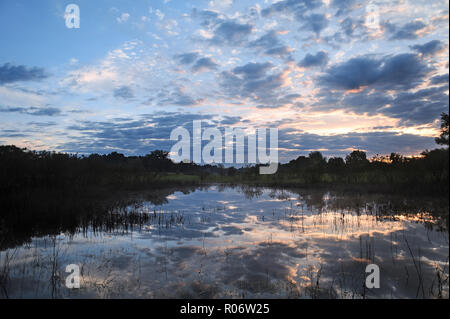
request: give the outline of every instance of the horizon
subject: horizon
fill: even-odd
[[[103,156],[107,156],[115,154],[121,155],[127,158],[143,158],[155,152],[161,151],[165,152],[169,155],[170,152],[157,149],[149,151],[147,154],[141,155],[129,155],[113,151],[109,153],[87,153],[85,154],[81,153],[59,152],[51,150],[34,150],[26,148],[21,148],[13,144],[9,145],[0,145],[0,147],[15,147],[28,152],[45,152],[68,155],[71,156],[77,156],[77,158],[87,158],[93,155]],[[367,161],[371,163],[379,161],[389,163],[391,163],[390,156],[393,155],[399,155],[404,159],[408,160],[425,158],[424,157],[423,153],[435,150],[442,150],[449,147],[441,146],[443,147],[437,147],[429,150],[427,149],[422,151],[422,153],[415,155],[405,155],[393,152],[389,154],[376,154],[367,158]],[[219,162],[205,163],[204,161],[198,162],[186,159],[182,161],[185,164],[194,164],[200,166],[215,166],[217,167],[222,166],[225,168],[229,168],[233,167],[239,169],[247,167],[254,167],[260,165],[265,165],[262,163],[228,163],[224,162],[220,163]],[[308,158],[310,154],[319,153],[323,156],[324,161],[327,162],[333,158],[340,158],[345,161],[346,157],[353,152],[366,152],[358,149],[354,149],[344,156],[325,156],[319,151],[311,151],[310,153],[303,155],[299,155],[288,161],[282,162],[276,162],[281,165],[289,164],[291,161],[295,161],[302,157],[304,158]],[[176,164],[182,164],[169,157],[167,158]]]
[[[415,157],[425,150],[439,148],[434,139],[439,135],[441,114],[448,111],[448,1],[393,1],[266,1],[184,1],[168,0],[128,3],[118,0],[105,2],[75,1],[30,3],[22,0],[0,3],[0,33],[3,40],[0,56],[0,145],[14,145],[32,150],[44,150],[75,154],[107,154],[116,152],[130,156],[142,156],[154,150],[168,151],[176,143],[170,140],[170,132],[179,125],[190,130],[192,121],[201,120],[205,127],[250,129],[262,127],[279,129],[279,162],[284,163],[317,150],[327,157],[343,157],[357,149],[367,152],[368,158],[395,153]],[[80,7],[80,28],[66,28],[65,9],[72,2]],[[381,14],[373,20],[367,20],[371,13],[367,11],[370,3],[378,5]]]

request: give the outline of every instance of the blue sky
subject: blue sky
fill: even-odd
[[[370,155],[398,152],[413,155],[435,147],[434,138],[438,134],[440,113],[448,111],[448,1],[397,0],[391,1],[335,0],[191,1],[164,0],[152,1],[114,1],[0,0],[0,144],[12,144],[33,149],[84,153],[116,151],[130,155],[145,154],[154,149],[169,150],[174,143],[169,140],[171,130],[180,125],[192,130],[192,120],[203,120],[206,126],[251,128],[276,126],[279,130],[280,160],[285,161],[318,149],[327,156],[344,155],[355,149],[365,150]],[[65,6],[71,3],[77,4],[81,10],[80,29],[67,29],[64,17]],[[369,4],[376,4],[380,12],[378,24],[367,24]]]

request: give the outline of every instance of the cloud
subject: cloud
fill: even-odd
[[[281,45],[279,40],[277,36],[277,32],[273,30],[271,30],[257,39],[249,43],[249,47],[259,48],[266,49],[264,50],[271,48]]]
[[[268,17],[272,16],[276,14],[281,14],[287,16],[293,16],[297,21],[303,23],[299,31],[311,31],[317,34],[315,36],[319,36],[322,30],[328,26],[328,19],[324,14],[320,13],[315,13],[307,14],[313,10],[322,7],[323,3],[319,0],[286,0],[284,1],[280,1],[273,4],[261,12],[264,17]]]
[[[345,18],[340,24],[341,28],[343,31],[347,36],[351,36],[356,28],[356,27],[353,21],[350,17]]]
[[[2,66],[0,66],[0,85],[16,82],[23,81],[33,81],[40,80],[44,79],[48,77],[43,68],[33,67],[35,68],[28,68],[22,65],[15,66],[8,63],[6,63]]]
[[[270,73],[273,69],[272,63],[256,63],[252,62],[245,65],[237,67],[229,71],[222,72],[220,76],[220,85],[229,99],[249,99],[255,103],[258,108],[277,108],[285,105],[294,103],[299,96],[295,94],[291,94],[288,89],[284,87],[288,79],[289,70],[285,70],[280,72]]]
[[[193,9],[193,10],[192,14],[193,18],[199,18],[202,20],[201,25],[205,27],[212,27],[224,21],[224,19],[220,17],[219,13],[209,10],[204,10],[198,11],[197,9]]]
[[[408,53],[408,54],[389,55],[384,57],[364,56],[354,58],[332,66],[325,71],[323,75],[319,76],[317,83],[321,88],[316,97],[318,101],[312,105],[318,110],[342,109],[360,114],[376,115],[381,114],[393,118],[399,119],[401,125],[422,124],[431,124],[449,107],[448,100],[448,85],[445,85],[446,80],[445,75],[439,75],[428,79],[429,74],[434,70],[426,62],[417,55]],[[428,81],[439,87],[418,88]]]
[[[310,67],[321,66],[325,66],[328,64],[328,60],[329,60],[327,52],[323,51],[320,51],[315,54],[316,55],[308,54],[300,61],[298,65],[301,67],[309,68]]]
[[[118,18],[116,19],[118,23],[123,23],[127,22],[130,17],[130,14],[128,13],[122,13],[120,17],[116,17]]]
[[[330,87],[347,90],[358,89],[365,86],[374,86],[392,89],[405,88],[412,88],[423,82],[425,77],[432,69],[414,54],[398,54],[400,55],[388,56],[377,59],[369,56],[357,57],[331,67],[327,70],[325,75],[319,77],[320,84]]]
[[[131,88],[127,86],[121,86],[123,87],[116,88],[114,91],[114,97],[118,98],[127,99],[131,99],[135,97]]]
[[[241,117],[239,116],[223,116],[223,118],[220,122],[221,125],[233,125],[241,122]]]
[[[194,65],[193,64],[192,71],[195,73],[203,72],[217,69],[218,65],[212,58],[202,58],[198,59]]]
[[[224,45],[239,46],[243,44],[243,43],[247,41],[248,37],[253,31],[253,26],[249,24],[243,24],[232,21],[225,21],[218,26],[214,31],[214,35],[210,42],[216,45]]]
[[[185,92],[185,88],[183,87],[179,87],[174,89],[171,93],[167,94],[163,92],[162,91],[159,95],[161,105],[162,104],[169,105],[190,106],[194,106],[200,104],[204,100],[199,98],[196,99]]]
[[[193,73],[197,73],[209,71],[217,69],[219,65],[212,58],[208,57],[201,57],[198,52],[191,52],[189,53],[179,54],[174,57],[180,64],[184,65],[188,65],[193,64],[191,69]]]
[[[158,9],[155,10],[155,15],[157,16],[160,21],[162,21],[164,19],[165,15],[164,13],[163,13]]]
[[[444,86],[440,87],[428,88],[413,92],[402,92],[396,95],[389,107],[384,108],[379,111],[384,114],[396,118],[400,118],[404,124],[412,123],[421,124],[431,123],[438,118],[442,112],[448,112],[449,107],[448,86]]]
[[[175,58],[179,63],[184,65],[191,64],[196,61],[199,56],[199,53],[197,52],[189,52],[191,53],[187,53],[175,55]]]
[[[423,89],[412,92],[407,91],[405,92],[401,91],[387,94],[383,91],[367,88],[358,92],[348,93],[339,92],[331,93],[327,90],[318,95],[319,101],[313,105],[317,110],[328,111],[332,109],[341,109],[359,114],[364,114],[373,115],[382,114],[389,117],[400,119],[400,124],[406,125],[417,124],[431,124],[445,111],[449,109],[448,94],[448,86],[442,86]]]
[[[289,60],[293,58],[290,57],[290,53],[294,50],[288,46],[279,46],[281,47],[276,47],[269,49],[264,52],[265,54],[277,57],[288,57]]]
[[[270,74],[266,75],[265,72],[265,67],[259,66],[263,69],[248,70],[237,73],[231,72],[222,72],[222,86],[232,97],[251,98],[257,101],[264,101],[275,96],[275,90],[281,87],[284,83],[283,73]]]
[[[318,0],[283,0],[285,1],[280,1],[273,4],[267,8],[261,11],[262,15],[266,17],[271,16],[275,14],[294,15],[298,20],[301,20],[306,12],[319,8],[323,5],[322,1]]]
[[[29,126],[33,126],[37,127],[42,128],[53,126],[56,126],[57,124],[57,122],[53,122],[48,121],[44,122],[37,122],[33,121],[26,124]]]
[[[417,39],[420,35],[419,31],[423,31],[427,26],[422,20],[416,20],[405,24],[399,27],[392,23],[386,22],[382,25],[386,31],[390,35],[389,40],[408,40]]]
[[[266,73],[266,72],[272,68],[272,64],[270,63],[248,63],[246,65],[234,68],[232,72],[237,75],[241,75],[246,79],[255,79],[263,77]]]
[[[51,107],[36,107],[32,106],[30,107],[0,107],[0,113],[18,113],[35,116],[54,116],[61,115],[61,110],[57,108]]]
[[[293,49],[285,45],[278,39],[277,32],[272,30],[262,36],[248,44],[248,48],[253,48],[261,50],[264,54],[279,57],[289,56]]]
[[[325,14],[319,14],[315,13],[310,15],[302,17],[302,19],[304,22],[301,27],[300,31],[307,30],[314,32],[318,38],[320,35],[321,31],[327,27],[329,22]]]
[[[428,42],[421,45],[417,44],[417,45],[410,46],[410,48],[418,52],[424,56],[434,55],[436,53],[444,49],[444,45],[441,41],[437,40],[433,40]]]
[[[435,84],[440,84],[449,83],[449,74],[447,73],[448,74],[439,75],[435,76],[430,79],[431,83],[432,84],[437,85]]]
[[[337,8],[338,10],[336,14],[336,16],[340,16],[344,14],[348,13],[356,6],[357,2],[356,0],[332,0],[331,5],[331,7]]]
[[[220,121],[214,119],[215,115],[207,114],[195,114],[175,112],[161,112],[157,114],[145,114],[141,115],[137,118],[114,119],[107,121],[79,121],[75,124],[66,128],[76,134],[69,136],[70,141],[60,146],[60,150],[68,152],[95,153],[93,152],[104,154],[115,151],[122,152],[128,155],[144,155],[155,149],[159,149],[169,151],[175,142],[169,140],[172,130],[180,126],[192,131],[192,120],[212,121],[216,126]]]

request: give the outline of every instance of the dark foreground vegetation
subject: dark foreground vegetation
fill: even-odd
[[[115,152],[108,155],[93,154],[88,156],[41,151],[31,151],[13,146],[0,146],[0,239],[10,236],[21,238],[21,231],[28,235],[31,230],[39,228],[48,233],[50,228],[58,233],[60,224],[77,226],[89,223],[95,223],[94,215],[111,211],[111,209],[127,202],[122,200],[122,195],[137,190],[146,190],[150,195],[164,188],[186,186],[198,186],[212,183],[239,184],[258,186],[285,187],[318,187],[322,186],[363,191],[421,194],[448,198],[449,186],[449,147],[423,152],[421,156],[409,158],[394,153],[388,156],[377,156],[369,160],[363,151],[353,151],[345,159],[336,157],[327,159],[319,152],[313,152],[306,156],[301,156],[291,162],[280,165],[275,175],[260,175],[258,166],[240,168],[206,165],[202,166],[192,163],[173,163],[165,151],[156,150],[145,156],[135,157],[128,157]],[[448,146],[448,115],[443,114],[442,135],[435,140],[439,144]]]
[[[146,156],[136,157],[129,157],[119,154],[81,156],[44,151],[40,152],[30,151],[11,146],[0,146],[0,187],[2,195],[8,197],[26,190],[42,190],[69,191],[73,193],[94,193],[106,191],[149,189],[177,185],[198,185],[210,183],[241,183],[270,186],[316,186],[325,185],[366,187],[382,191],[408,191],[440,195],[448,193],[449,148],[424,151],[420,157],[406,157],[393,153],[389,156],[377,156],[369,160],[363,151],[353,151],[345,159],[338,157],[326,158],[319,152],[313,152],[306,156],[301,156],[285,164],[279,165],[277,173],[273,175],[259,175],[259,165],[240,168],[206,165],[198,165],[194,163],[173,163],[168,157],[167,152],[157,150]]]

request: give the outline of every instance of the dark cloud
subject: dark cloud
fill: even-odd
[[[48,122],[28,122],[27,125],[30,126],[43,127],[43,128],[57,125],[57,123],[56,122],[52,122],[46,121]]]
[[[292,52],[292,48],[291,48],[288,46],[279,46],[281,47],[276,47],[269,49],[264,52],[265,54],[277,57],[288,57],[288,59],[292,59],[290,57],[290,53]]]
[[[277,32],[273,30],[272,30],[255,40],[251,42],[250,41],[249,47],[260,48],[264,49],[265,50],[275,47],[280,46],[281,44],[277,36]]]
[[[270,63],[248,63],[246,65],[234,68],[232,72],[237,75],[241,75],[246,79],[254,79],[263,77],[266,73],[266,72],[272,68],[272,64]]]
[[[309,11],[319,8],[323,5],[322,1],[318,0],[283,0],[285,1],[280,1],[273,4],[267,8],[263,9],[261,13],[264,17],[275,15],[273,14],[278,14],[293,15],[299,20]]]
[[[357,2],[356,0],[333,0],[331,3],[331,7],[337,8],[339,10],[336,12],[336,16],[340,16],[344,14],[347,14],[356,6]]]
[[[426,28],[428,26],[420,20],[416,20],[399,27],[394,24],[387,22],[383,23],[382,25],[389,35],[389,40],[408,40],[417,39],[419,36],[418,32]]]
[[[0,113],[18,113],[36,116],[54,116],[61,115],[61,110],[57,108],[51,107],[36,107],[30,106],[32,107],[0,107]]]
[[[315,13],[310,15],[309,15],[302,18],[303,23],[301,28],[300,31],[306,30],[314,32],[318,38],[320,35],[321,31],[327,27],[329,22],[325,15],[326,14],[319,14]]]
[[[439,118],[440,114],[449,109],[448,94],[448,86],[443,86],[424,89],[413,92],[399,92],[392,94],[387,94],[383,91],[367,89],[357,92],[345,94],[341,92],[335,93],[331,93],[327,90],[318,95],[319,102],[313,106],[320,110],[342,109],[359,114],[366,114],[371,115],[382,114],[394,118],[400,119],[402,125],[421,124],[428,124],[432,123]]]
[[[431,70],[416,54],[401,54],[393,56],[388,56],[378,59],[368,56],[353,58],[347,61],[333,66],[328,69],[325,74],[319,78],[319,83],[325,86],[334,88],[347,90],[352,89],[358,89],[364,86],[371,86],[382,87],[392,89],[407,88],[412,88],[423,82],[425,77]]]
[[[300,61],[298,65],[301,67],[309,68],[310,67],[321,66],[325,66],[328,64],[328,60],[329,60],[327,52],[323,51],[318,51],[315,55],[309,54],[306,55],[303,60]]]
[[[295,19],[302,24],[300,31],[310,31],[314,32],[318,37],[322,30],[328,26],[328,20],[324,14],[319,13],[315,13],[307,14],[313,10],[319,8],[323,5],[322,1],[318,0],[286,0],[284,1],[280,1],[273,4],[267,8],[262,10],[262,15],[265,17],[271,16],[275,14],[281,14],[285,15],[294,16]]]
[[[341,28],[343,31],[347,36],[351,36],[353,33],[356,27],[353,21],[349,16],[348,18],[344,19],[340,24]]]
[[[114,91],[114,97],[119,98],[126,99],[130,99],[134,98],[134,94],[132,89],[130,87],[126,86],[121,86],[123,87],[116,88]]]
[[[44,69],[35,67],[33,68],[28,68],[22,65],[16,66],[10,64],[10,63],[6,63],[0,67],[0,85],[16,82],[23,81],[28,81],[41,80],[46,78],[49,76],[45,73]]]
[[[211,58],[200,58],[199,61],[198,59],[194,65],[193,64],[192,71],[195,73],[213,70],[215,70],[218,68],[218,64],[214,62],[215,61]]]
[[[193,106],[197,105],[203,101],[203,99],[197,98],[195,98],[190,95],[186,93],[184,87],[180,87],[175,89],[171,92],[162,92],[158,94],[159,102],[160,104],[169,105],[189,106]]]
[[[180,64],[185,65],[194,64],[191,69],[193,73],[206,72],[204,71],[216,70],[218,67],[218,65],[212,58],[208,57],[201,57],[200,53],[194,52],[190,52],[192,53],[186,53],[178,55],[173,56]]]
[[[301,94],[292,93],[290,94],[283,95],[277,96],[271,96],[270,99],[265,100],[266,103],[264,104],[257,105],[257,108],[266,109],[272,109],[281,107],[285,105],[290,105],[288,104],[294,105],[298,107],[302,107],[304,105],[301,103],[296,101],[297,99],[301,97]]]
[[[277,74],[267,74],[267,72],[272,66],[268,63],[248,63],[248,64],[234,69],[230,72],[222,72],[222,86],[231,96],[240,97],[244,97],[259,96],[257,97],[265,96],[281,86],[283,82],[281,77],[281,73]]]
[[[231,21],[226,21],[220,24],[214,31],[214,35],[210,42],[216,45],[225,45],[238,46],[242,44],[247,41],[248,37],[253,31],[253,26],[249,24],[243,24],[235,22],[230,20]]]
[[[431,84],[435,84],[433,85],[440,84],[449,83],[449,74],[447,73],[448,74],[439,75],[435,76],[430,79],[431,80]]]
[[[248,47],[257,49],[263,52],[264,54],[279,57],[286,57],[290,60],[290,54],[292,50],[290,47],[285,45],[278,39],[277,32],[273,30],[271,30],[259,38],[249,43]]]
[[[221,125],[233,125],[241,122],[241,117],[239,116],[223,116],[223,118],[220,122]]]
[[[399,118],[402,125],[421,124],[431,124],[438,118],[441,113],[448,109],[448,84],[446,85],[413,91],[411,90],[428,81],[427,77],[432,70],[423,59],[414,54],[401,54],[377,58],[366,56],[354,58],[331,67],[319,78],[318,83],[323,87],[317,97],[319,101],[313,106],[320,110],[341,109],[359,114],[367,114],[372,115],[381,114],[394,118]],[[429,79],[433,85],[446,84],[445,75],[439,75]],[[346,92],[342,90],[360,90],[356,92]]]
[[[17,130],[1,129],[0,130],[0,136],[3,138],[24,138],[29,137],[32,135],[26,132],[18,132]]]
[[[410,48],[418,52],[424,56],[433,55],[438,52],[442,50],[444,48],[444,44],[441,41],[437,40],[433,40],[421,45],[417,44],[417,45],[410,46]]]
[[[400,118],[404,124],[408,124],[412,123],[417,124],[423,124],[430,123],[439,118],[442,112],[448,112],[449,107],[448,86],[441,87],[437,87],[424,89],[414,92],[403,92],[396,95],[390,106],[379,110],[384,114],[396,118]]]
[[[205,27],[212,27],[224,21],[223,17],[222,19],[220,15],[220,14],[214,11],[208,10],[203,10],[199,11],[196,9],[194,9],[192,14],[193,18],[198,18],[202,20],[201,25]]]
[[[181,64],[187,65],[185,64],[191,64],[195,62],[199,56],[199,53],[195,52],[190,52],[192,53],[186,53],[177,55],[176,54],[174,58]]]
[[[135,119],[115,119],[108,121],[80,121],[76,124],[68,127],[67,130],[76,132],[74,136],[69,136],[70,141],[61,146],[60,149],[67,152],[94,153],[94,152],[103,154],[115,151],[121,152],[130,155],[144,155],[155,149],[159,149],[169,151],[176,142],[170,141],[170,135],[173,129],[182,126],[192,133],[192,121],[197,120],[202,120],[202,127],[212,126],[205,121],[207,121],[217,126],[221,121],[215,119],[215,115],[207,114],[194,114],[175,112],[162,112],[157,114],[144,114]],[[223,122],[238,122],[240,117],[224,117]]]
[[[274,67],[269,63],[250,63],[236,68],[228,72],[221,72],[221,85],[225,93],[227,98],[232,99],[250,99],[260,108],[277,108],[289,104],[293,104],[300,95],[293,94],[287,89],[283,88],[285,81],[285,71],[280,72],[270,73]]]

